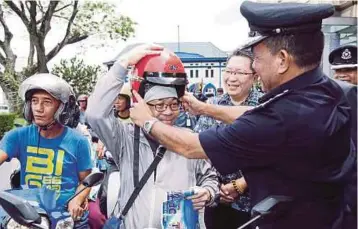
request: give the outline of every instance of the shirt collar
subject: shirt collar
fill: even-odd
[[[262,96],[259,100],[260,103],[263,103],[276,96],[277,95],[282,93],[287,90],[297,90],[305,87],[319,80],[323,77],[323,73],[319,66],[317,67],[312,70],[308,71],[281,85],[271,90]]]
[[[260,92],[253,86],[250,90],[249,94],[245,100],[243,101],[241,105],[246,106],[253,106],[258,104],[258,98],[262,96],[263,93]],[[215,104],[221,105],[225,105],[234,106],[234,104],[233,104],[230,96],[226,93],[218,100],[219,101]]]

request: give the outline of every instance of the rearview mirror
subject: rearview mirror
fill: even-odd
[[[65,205],[64,206],[65,209],[69,208],[68,207],[68,203],[74,198],[86,189],[97,185],[101,183],[104,177],[104,174],[100,172],[96,172],[89,174],[81,183],[86,187],[84,187],[67,200]]]
[[[86,187],[92,187],[97,185],[101,183],[104,177],[104,174],[100,172],[96,172],[92,173],[85,178],[82,182],[82,184]]]
[[[243,229],[250,225],[251,225],[258,220],[263,218],[267,219],[272,220],[288,211],[289,211],[290,208],[293,201],[293,197],[283,196],[268,196],[268,197],[264,199],[258,203],[252,208],[251,213],[251,214],[253,218],[238,228],[239,229]]]
[[[293,199],[293,198],[286,196],[269,196],[254,206],[252,210],[252,214],[253,216],[258,215],[262,215],[275,214],[283,212],[285,212],[288,208]]]
[[[28,226],[34,224],[34,223],[39,224],[41,223],[41,216],[37,213],[36,209],[32,206],[25,200],[14,195],[10,193],[1,191],[3,192],[0,192],[0,204],[3,209],[19,224]]]

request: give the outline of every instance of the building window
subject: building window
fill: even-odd
[[[200,64],[197,63],[194,65],[198,66]]]
[[[213,67],[209,66],[208,65],[208,69],[211,69]]]
[[[214,63],[211,63],[212,66],[214,66]]]
[[[193,64],[190,64],[190,66],[193,66]]]
[[[206,63],[206,67],[207,66],[210,64]]]
[[[209,76],[209,70],[207,68],[205,71],[205,77],[208,78]]]
[[[193,75],[193,70],[190,70],[190,78],[194,78],[193,77],[194,73]]]
[[[214,78],[214,71],[215,70],[211,69],[211,78]]]
[[[199,78],[199,70],[195,70],[196,72],[196,78]]]

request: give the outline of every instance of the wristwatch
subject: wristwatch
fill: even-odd
[[[150,134],[150,132],[154,124],[155,123],[160,120],[154,118],[152,119],[148,120],[144,122],[143,129],[143,130],[146,134]]]

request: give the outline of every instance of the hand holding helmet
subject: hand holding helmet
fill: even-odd
[[[152,44],[143,44],[137,46],[126,53],[118,60],[121,65],[126,68],[133,65],[137,64],[143,57],[150,55],[160,55],[160,54],[163,49],[163,47],[158,45]]]
[[[201,101],[194,96],[194,94],[186,92],[184,96],[183,95],[182,100],[185,110],[188,111],[193,115],[202,115],[207,105],[206,103]]]

